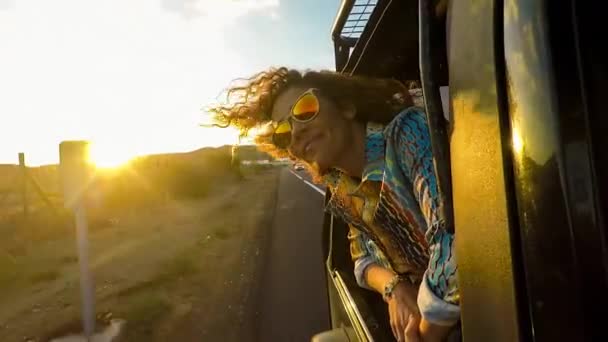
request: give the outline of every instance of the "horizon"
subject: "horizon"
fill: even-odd
[[[257,149],[256,145],[252,143],[241,143],[237,145],[230,144],[226,144],[218,146],[203,146],[189,150],[185,151],[165,152],[157,152],[146,154],[141,154],[133,156],[130,160],[126,161],[120,165],[113,165],[107,167],[113,168],[116,166],[121,166],[139,158],[153,157],[167,155],[174,155],[195,153],[207,149],[217,149],[237,147],[253,147]],[[60,164],[58,160],[56,163],[38,164],[29,164],[27,158],[27,154],[25,154],[25,163],[26,167],[33,168],[49,166],[57,166]],[[0,166],[10,166],[19,167],[19,161],[11,163],[12,162],[0,162]]]

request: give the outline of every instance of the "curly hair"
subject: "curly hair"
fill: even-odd
[[[353,105],[356,109],[356,120],[363,122],[369,122],[388,123],[402,109],[412,105],[407,89],[401,82],[391,79],[372,78],[342,74],[330,71],[307,71],[303,73],[296,70],[280,67],[266,70],[258,73],[249,78],[236,80],[227,90],[225,103],[209,107],[207,111],[212,117],[215,126],[224,127],[232,126],[236,127],[244,134],[254,127],[258,127],[270,121],[273,104],[278,95],[291,86],[311,87],[319,89],[323,95],[334,101],[339,106]],[[260,148],[278,157],[287,157],[286,153],[265,144],[263,139],[255,139]]]

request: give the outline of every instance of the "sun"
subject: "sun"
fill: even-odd
[[[125,165],[136,156],[134,153],[123,148],[118,148],[114,146],[91,143],[89,150],[89,159],[96,167],[106,169],[118,168]]]

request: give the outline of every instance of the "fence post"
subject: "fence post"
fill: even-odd
[[[64,141],[59,145],[60,159],[60,170],[62,186],[64,194],[64,206],[74,212],[76,223],[77,246],[79,263],[81,294],[82,315],[85,335],[90,339],[95,329],[95,294],[93,281],[89,264],[89,251],[88,228],[85,205],[85,199],[87,195],[92,175],[91,168],[87,161],[89,149],[89,143],[85,141]]]
[[[22,152],[18,154],[19,162],[19,181],[21,196],[23,207],[23,212],[24,216],[28,216],[28,209],[27,186],[27,168],[25,162],[25,154]]]

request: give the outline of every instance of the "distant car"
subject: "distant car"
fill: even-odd
[[[305,170],[305,167],[303,165],[299,164],[294,164],[293,169],[296,171],[301,171]]]

